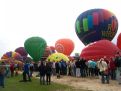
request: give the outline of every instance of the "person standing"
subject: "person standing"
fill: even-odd
[[[52,62],[52,73],[54,77],[56,75],[56,71],[55,62]]]
[[[80,77],[80,59],[78,58],[76,62],[75,61],[76,69],[76,77]]]
[[[56,71],[57,78],[60,78],[60,71],[61,69],[59,65],[59,62],[57,62],[55,63]]]
[[[101,58],[97,63],[97,65],[100,71],[101,77],[101,82],[104,83],[105,83],[105,79],[107,82],[108,85],[109,83],[109,70],[108,65],[104,59],[105,58]]]
[[[47,62],[46,65],[46,81],[47,85],[50,85],[51,83],[51,79],[52,67],[50,62]]]
[[[114,58],[110,58],[109,65],[111,78],[112,80],[116,80],[116,66]]]
[[[30,76],[31,78],[34,70],[34,66],[33,63],[30,63]]]
[[[24,66],[24,64],[23,79],[26,82],[27,81],[27,78],[26,77],[28,77],[28,81],[31,81],[31,78],[29,73],[30,73],[30,64],[27,61]],[[27,75],[27,76],[26,76]]]
[[[118,53],[115,55],[115,64],[117,69],[116,72],[116,79],[117,79],[119,84],[121,84],[121,57],[120,52],[116,52]]]
[[[44,86],[45,82],[45,77],[46,71],[46,67],[43,61],[41,61],[41,62],[38,68],[39,68],[40,80],[40,84],[43,84]]]
[[[10,65],[11,77],[15,76],[14,75],[14,63],[11,63]]]
[[[1,85],[4,89],[5,86],[4,84],[5,74],[5,63],[3,61],[0,65],[0,87]]]
[[[9,78],[11,74],[10,71],[10,65],[8,64],[6,64],[6,68],[5,77],[8,77]]]
[[[80,60],[80,69],[81,77],[85,77],[86,75],[85,74],[85,70],[86,66],[85,61],[82,57]]]

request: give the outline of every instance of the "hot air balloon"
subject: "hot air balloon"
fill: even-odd
[[[69,60],[69,58],[67,56],[62,53],[54,53],[50,55],[47,59],[48,60],[51,62],[54,62],[52,61],[57,62],[58,62],[62,60],[68,62]]]
[[[79,15],[75,23],[75,27],[76,33],[78,37],[83,43],[85,45],[86,45],[93,42],[103,39],[106,39],[111,41],[113,39],[117,32],[118,27],[118,23],[117,19],[115,15],[109,11],[104,9],[92,9],[88,10]]]
[[[68,39],[61,39],[57,40],[55,44],[55,48],[57,52],[62,53],[69,56],[71,54],[74,49],[74,44],[72,40]]]
[[[22,60],[22,57],[19,53],[10,51],[11,52],[7,52],[0,58],[2,59],[6,59],[13,58],[17,60]]]
[[[2,60],[8,63],[15,62],[13,63],[17,62],[15,60],[19,61],[23,61],[22,57],[19,53],[10,51],[11,52],[7,52],[4,54],[3,55],[1,58]]]
[[[55,53],[55,48],[51,46],[47,46],[45,49],[44,53],[42,57],[48,57],[50,54]]]
[[[82,51],[80,57],[81,57],[88,60],[91,59],[95,59],[96,62],[97,60],[98,59],[103,58],[105,55],[109,60],[109,58],[114,57],[115,57],[116,54],[119,50],[119,48],[114,44],[110,41],[108,40],[99,40],[101,41],[94,42],[86,46]]]
[[[18,47],[19,48],[15,49],[15,52],[19,53],[22,57],[23,55],[23,57],[28,55],[28,53],[26,51],[24,47]]]
[[[47,46],[42,57],[41,56],[41,60],[44,60],[42,61],[46,60],[47,57],[53,53],[55,53],[55,48],[52,46]]]
[[[24,46],[26,50],[33,59],[35,62],[39,61],[44,53],[46,46],[47,46],[46,42],[43,38],[39,37],[33,37],[29,38],[25,41]]]
[[[53,46],[49,46],[50,51],[51,53],[55,53],[55,47]]]
[[[118,36],[117,41],[117,45],[120,50],[121,48],[121,32]]]

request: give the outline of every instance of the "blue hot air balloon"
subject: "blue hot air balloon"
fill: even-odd
[[[77,19],[76,20],[75,27],[76,33],[79,38],[84,44],[85,45],[86,45],[93,42],[103,39],[106,39],[111,41],[113,39],[117,32],[118,27],[118,23],[117,19],[115,15],[109,11],[104,9],[91,9],[89,10],[88,10],[79,15]]]

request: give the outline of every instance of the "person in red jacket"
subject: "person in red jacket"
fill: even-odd
[[[115,59],[112,57],[111,56],[109,63],[109,67],[110,71],[111,79],[114,80],[116,79],[116,68]]]
[[[14,75],[14,64],[12,62],[10,65],[11,77],[15,76]]]

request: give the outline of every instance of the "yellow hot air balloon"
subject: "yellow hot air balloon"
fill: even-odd
[[[58,62],[62,60],[63,60],[67,62],[69,61],[69,58],[67,56],[62,53],[54,53],[50,55],[47,59],[47,60],[51,62],[55,61],[53,62]]]

